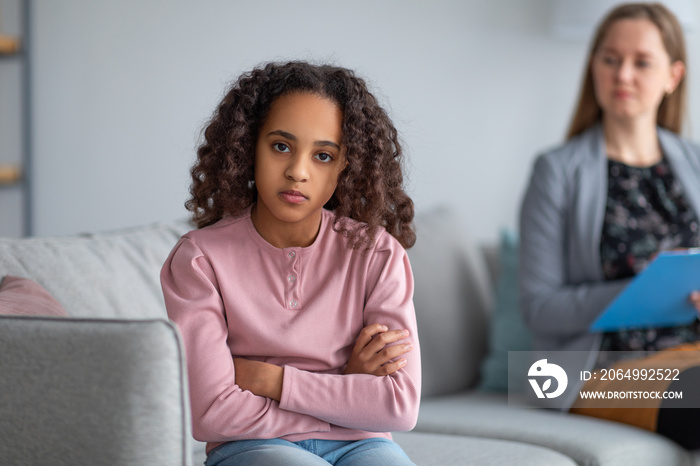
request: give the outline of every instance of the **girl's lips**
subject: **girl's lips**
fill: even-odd
[[[280,192],[279,196],[285,201],[292,204],[299,204],[307,200],[306,196],[300,192],[296,191],[284,191]]]

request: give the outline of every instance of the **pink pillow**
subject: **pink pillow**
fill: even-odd
[[[0,315],[15,315],[54,316],[67,317],[67,313],[59,303],[40,285],[33,280],[7,275],[0,284]]]

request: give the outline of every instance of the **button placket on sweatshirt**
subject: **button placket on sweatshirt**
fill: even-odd
[[[300,261],[300,250],[298,249],[286,250],[286,266],[284,270],[286,275],[282,278],[286,281],[285,305],[287,309],[294,310],[299,310],[302,305],[300,298],[299,287]]]

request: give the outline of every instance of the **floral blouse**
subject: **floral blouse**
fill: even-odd
[[[682,186],[673,174],[667,161],[663,159],[660,163],[650,167],[634,167],[612,160],[608,160],[608,193],[600,246],[600,253],[603,272],[606,280],[613,280],[631,277],[642,271],[659,251],[700,246],[699,220],[685,197]],[[604,333],[601,351],[656,351],[699,340],[700,326],[697,320],[690,325],[678,327],[639,329]]]

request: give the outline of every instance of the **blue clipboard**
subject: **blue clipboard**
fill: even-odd
[[[689,296],[692,291],[700,290],[700,248],[686,250],[661,252],[618,296],[591,325],[591,330],[597,332],[639,328],[679,326],[688,324],[698,317],[698,313],[689,300]]]

